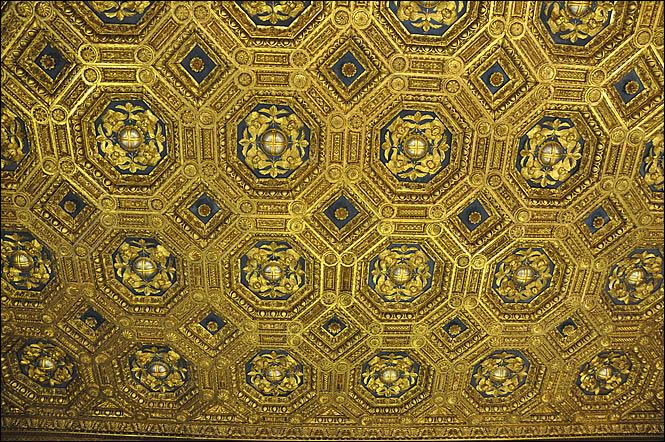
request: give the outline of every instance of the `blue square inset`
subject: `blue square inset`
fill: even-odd
[[[596,233],[599,230],[606,224],[610,221],[610,217],[602,206],[600,206],[584,219],[584,222],[592,234]]]
[[[86,204],[81,198],[81,197],[75,194],[72,191],[68,191],[64,198],[60,201],[58,205],[74,219],[84,208]]]
[[[323,326],[324,330],[334,337],[341,333],[347,326],[334,314]]]
[[[642,92],[645,88],[641,80],[635,71],[636,70],[632,70],[618,81],[614,86],[624,103],[627,104],[634,98]]]
[[[338,199],[331,204],[324,212],[324,213],[333,223],[340,230],[348,224],[354,217],[360,213],[358,209],[342,194]]]
[[[221,330],[226,324],[221,318],[211,311],[204,319],[200,321],[200,325],[213,336]]]
[[[471,232],[481,225],[484,221],[488,219],[490,216],[477,198],[457,215],[457,216],[466,227]]]
[[[494,94],[502,88],[506,84],[510,81],[510,79],[497,60],[485,73],[483,73],[480,77],[483,82],[491,93]]]
[[[80,320],[90,327],[95,332],[102,324],[105,320],[100,314],[90,307],[80,318]]]
[[[201,84],[217,65],[197,43],[180,63],[183,67],[192,77],[199,84]]]
[[[209,195],[205,192],[188,208],[202,223],[207,224],[221,209]]]
[[[445,332],[452,338],[454,338],[458,336],[469,328],[457,317],[456,317],[442,327]]]
[[[52,80],[55,80],[59,74],[68,63],[68,62],[61,53],[57,49],[52,47],[49,42],[34,61]]]
[[[365,72],[365,69],[355,56],[353,55],[351,51],[348,51],[330,68],[344,85],[348,88]]]
[[[572,318],[567,319],[557,326],[557,329],[562,336],[564,337],[568,337],[578,329],[578,325],[574,322]]]

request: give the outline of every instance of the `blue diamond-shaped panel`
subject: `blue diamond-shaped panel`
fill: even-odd
[[[517,248],[509,255],[498,263],[496,267],[492,285],[493,290],[505,303],[529,303],[546,290],[551,284],[555,265],[542,248]]]
[[[568,318],[557,326],[557,329],[560,334],[564,337],[568,337],[578,329],[577,325],[572,318]]]
[[[662,252],[655,248],[635,249],[624,258],[612,265],[604,291],[616,305],[627,305],[638,304],[657,292],[662,287],[665,270]]]
[[[381,147],[379,159],[400,182],[427,183],[449,165],[451,156],[452,134],[435,112],[414,110],[404,110],[400,112],[381,129],[380,134]]]
[[[35,60],[35,63],[54,81],[60,73],[68,63],[68,62],[61,52],[55,48],[49,43],[43,49]]]
[[[329,320],[324,323],[323,328],[329,334],[334,337],[341,333],[347,326],[344,322],[335,315],[333,315]]]
[[[42,387],[53,388],[65,388],[77,377],[77,371],[73,359],[69,353],[59,345],[47,340],[32,339],[25,342],[23,346],[18,350],[17,355],[20,369],[23,374]]]
[[[216,334],[227,324],[223,319],[213,312],[210,312],[205,318],[200,321],[200,325],[204,327],[210,334],[214,336]]]
[[[602,206],[600,206],[584,219],[584,223],[592,234],[596,233],[599,230],[606,224],[610,221],[610,217]]]
[[[420,372],[420,364],[415,361],[408,353],[399,351],[395,352],[381,351],[362,365],[361,384],[369,393],[378,398],[398,398],[402,396],[417,385]]]
[[[663,193],[665,181],[664,172],[664,137],[662,131],[646,144],[639,171],[644,180],[652,192]]]
[[[190,212],[196,216],[202,223],[207,224],[221,209],[213,199],[205,192],[189,207]]]
[[[154,170],[167,154],[166,129],[165,122],[153,112],[149,106],[142,100],[111,101],[95,121],[96,136],[99,155],[109,162],[121,175],[146,175]]]
[[[120,282],[133,294],[139,296],[162,296],[177,280],[175,264],[175,256],[158,241],[152,238],[143,238],[133,237],[125,239],[112,255],[115,277]]]
[[[71,191],[69,191],[58,204],[62,208],[73,218],[76,218],[78,215],[85,207],[87,205],[80,196],[76,194]]]
[[[1,153],[1,168],[2,172],[12,172],[16,170],[30,151],[30,145],[27,134],[24,120],[21,118],[3,102],[0,102],[2,140]]]
[[[55,275],[51,251],[31,234],[24,231],[2,231],[1,237],[2,255],[2,278],[17,290],[41,291]]]
[[[618,387],[626,382],[633,366],[632,362],[624,351],[604,351],[599,353],[581,367],[576,383],[585,395],[607,395]]]
[[[495,62],[491,67],[480,76],[481,79],[491,93],[494,94],[499,91],[502,87],[510,81],[510,79],[507,74],[498,62]]]
[[[621,78],[618,82],[613,85],[619,95],[625,104],[627,104],[640,94],[645,88],[640,78],[634,69]]]
[[[389,8],[409,33],[416,35],[441,36],[467,12],[468,1],[389,1]]]
[[[468,329],[466,325],[462,320],[456,317],[447,323],[442,327],[445,332],[452,338],[454,338],[458,336]]]
[[[478,199],[476,199],[471,203],[457,215],[466,228],[471,232],[481,225],[485,221],[490,217],[488,213],[484,207]]]
[[[179,64],[187,71],[198,84],[201,84],[217,65],[197,43]]]
[[[542,2],[540,10],[540,19],[555,44],[581,47],[586,45],[610,24],[614,10],[614,1],[554,1],[552,2]]]
[[[333,203],[324,210],[324,213],[337,228],[341,230],[343,228],[356,216],[360,213],[354,205],[345,195],[340,195]]]
[[[259,104],[238,124],[237,141],[238,141],[237,156],[258,178],[287,178],[309,159],[311,130],[290,107],[285,105]]]
[[[105,318],[91,307],[90,307],[81,315],[80,320],[88,326],[94,331],[95,331],[105,322]]]
[[[332,65],[330,69],[347,88],[350,88],[357,79],[361,77],[366,70],[357,58],[353,54],[351,51],[347,51],[342,57]]]
[[[246,383],[265,396],[281,397],[288,396],[299,387],[303,382],[303,365],[288,352],[283,350],[260,350],[254,357],[245,364]]]
[[[369,264],[369,287],[377,293],[384,302],[395,302],[410,303],[414,301],[425,292],[431,288],[434,269],[434,262],[419,244],[392,244],[372,259]]]
[[[585,141],[570,118],[561,118],[545,116],[538,121],[529,131],[520,138],[520,148],[517,156],[516,167],[530,187],[539,188],[556,189],[578,171],[584,151]]]
[[[305,272],[306,260],[285,241],[259,241],[240,258],[241,272],[241,283],[262,300],[285,300],[305,285]]]
[[[170,347],[166,345],[159,345],[149,344],[143,346],[134,353],[129,356],[129,363],[132,378],[140,385],[144,387],[150,392],[161,393],[172,393],[176,391],[186,383],[189,379],[189,364],[183,357]]]
[[[246,13],[253,23],[259,26],[289,27],[306,9],[310,7],[312,1],[235,1],[245,13]]]
[[[501,397],[508,396],[525,384],[528,373],[530,367],[530,363],[524,355],[518,350],[499,350],[491,353],[486,357],[475,365],[471,380],[471,384],[484,398]]]
[[[95,14],[103,23],[110,24],[123,24],[134,25],[139,22],[155,2],[150,1],[83,1]]]

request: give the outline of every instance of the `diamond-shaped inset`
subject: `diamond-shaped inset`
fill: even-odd
[[[58,204],[59,206],[73,218],[76,218],[78,214],[82,211],[86,204],[81,197],[74,193],[70,190],[65,196]]]
[[[330,55],[322,60],[318,66],[318,70],[333,87],[342,101],[349,101],[374,80],[379,73],[378,65],[379,61],[371,62],[368,48],[365,52],[361,47],[366,47],[360,38],[350,38],[340,43],[337,47],[330,50]]]
[[[468,329],[462,320],[456,317],[450,321],[442,327],[445,332],[452,338],[454,338],[458,336]]]
[[[213,312],[210,312],[205,318],[200,321],[200,325],[213,336],[221,330],[226,324],[220,317]]]
[[[35,60],[35,63],[54,81],[63,69],[68,63],[68,62],[58,49],[55,48],[48,42]]]
[[[188,208],[202,223],[207,224],[220,210],[220,208],[214,200],[205,192]]]
[[[485,209],[481,203],[477,198],[457,215],[466,228],[471,232],[481,225],[484,221],[488,219],[490,216]]]
[[[556,327],[558,331],[563,337],[567,338],[573,335],[577,331],[578,327],[572,318],[568,318]]]
[[[197,43],[194,46],[180,63],[187,72],[200,84],[204,81],[217,65]]]
[[[633,69],[613,85],[619,95],[625,104],[627,104],[641,93],[645,88],[640,78],[634,69]]]
[[[493,95],[498,91],[506,84],[511,80],[508,75],[501,66],[499,62],[497,61],[486,71],[480,76],[481,79],[488,89]]]
[[[332,65],[330,69],[334,72],[337,77],[348,89],[357,79],[361,77],[366,70],[353,54],[351,51],[347,51],[336,63]]]
[[[360,212],[347,197],[343,194],[324,210],[324,213],[340,231],[343,228]]]
[[[599,230],[606,224],[610,221],[610,217],[602,206],[600,206],[584,219],[584,222],[592,234],[597,232]]]
[[[322,326],[325,331],[334,337],[340,334],[347,326],[335,315],[334,315]]]
[[[470,89],[480,100],[490,114],[495,115],[506,110],[531,90],[535,86],[536,80],[511,43],[504,41],[487,49],[486,57],[479,57],[478,62],[469,66],[466,76],[468,77]]]
[[[105,318],[91,307],[90,306],[83,314],[79,319],[84,323],[94,331],[95,331],[105,322]]]

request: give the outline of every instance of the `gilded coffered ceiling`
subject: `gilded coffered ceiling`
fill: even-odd
[[[475,2],[459,1],[320,2],[308,1],[169,2],[135,1],[31,2],[2,2],[2,438],[134,435],[213,438],[454,439],[644,436],[663,435],[663,3],[616,1]]]

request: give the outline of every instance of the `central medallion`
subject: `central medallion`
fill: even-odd
[[[420,368],[420,364],[416,363],[406,352],[390,352],[384,351],[378,353],[370,360],[362,365],[361,383],[374,397],[396,398],[400,397],[417,384]]]
[[[287,396],[299,387],[303,382],[303,365],[286,351],[280,350],[260,350],[245,366],[246,382],[264,396]]]
[[[418,244],[392,244],[370,261],[369,274],[369,286],[386,302],[413,302],[423,293],[431,287],[434,268],[434,262]]]
[[[268,300],[285,300],[305,285],[305,259],[286,242],[282,241],[259,241],[245,254],[241,258],[241,281],[244,286],[255,294],[261,299]]]

